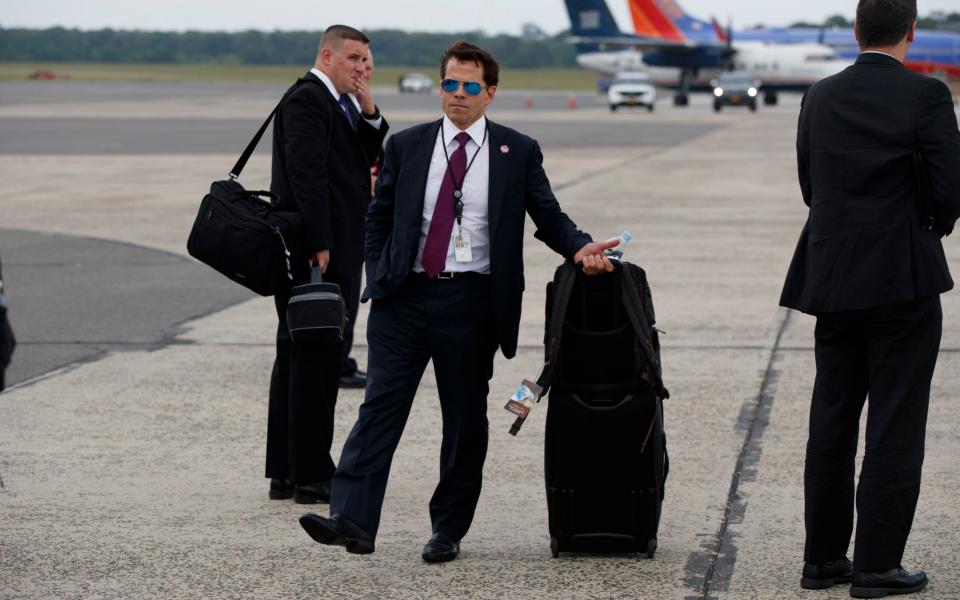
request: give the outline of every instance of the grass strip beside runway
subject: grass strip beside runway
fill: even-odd
[[[0,67],[0,81],[25,80],[34,72],[44,70],[67,75],[73,80],[132,81],[167,81],[250,82],[267,83],[291,81],[302,74],[308,65],[177,64],[107,63],[71,63],[1,62]],[[511,89],[566,90],[594,90],[596,86],[596,74],[580,69],[502,69],[501,74],[501,85]],[[402,67],[384,66],[375,68],[373,84],[377,86],[395,86],[402,75],[411,72],[424,72],[439,83],[439,70],[435,67]]]

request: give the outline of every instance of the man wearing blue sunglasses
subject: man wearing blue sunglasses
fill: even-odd
[[[524,280],[522,259],[525,216],[529,213],[537,228],[535,236],[564,257],[582,263],[584,272],[591,275],[614,270],[603,251],[619,241],[596,243],[561,210],[542,167],[542,155],[536,140],[490,121],[484,116],[497,91],[499,63],[485,50],[461,40],[448,49],[441,62],[442,119],[402,131],[389,139],[375,197],[368,211],[365,250],[367,285],[361,300],[373,300],[368,320],[368,376],[366,394],[357,422],[345,444],[332,485],[330,518],[308,513],[299,522],[318,543],[345,546],[349,553],[373,553],[390,465],[427,362],[433,361],[443,420],[440,479],[429,505],[433,534],[421,553],[428,563],[454,560],[473,518],[479,496],[488,435],[487,394],[497,347],[510,359],[516,354]]]

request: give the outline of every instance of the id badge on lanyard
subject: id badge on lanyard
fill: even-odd
[[[483,138],[467,166],[463,177],[464,181],[458,182],[449,168],[449,158],[446,154],[446,140],[441,126],[441,140],[450,175],[451,181],[454,185],[455,218],[457,225],[457,234],[454,238],[455,260],[459,263],[468,263],[473,261],[471,237],[469,233],[463,233],[462,220],[464,204],[462,200],[463,194],[461,188],[474,161],[485,143],[487,136],[487,131],[485,127]]]
[[[455,203],[455,219],[458,229],[457,234],[454,238],[455,261],[459,263],[468,263],[473,261],[472,252],[471,237],[469,233],[463,233],[462,222],[463,210],[464,206],[462,200],[462,191],[458,189],[453,192]]]
[[[455,238],[455,258],[457,262],[462,263],[472,262],[472,251],[470,234],[465,234],[461,232]]]

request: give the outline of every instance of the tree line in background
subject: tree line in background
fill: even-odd
[[[956,31],[960,32],[960,12],[955,12],[947,13],[943,11],[936,11],[924,16],[920,16],[917,21],[917,27],[921,29],[941,29],[947,31]],[[800,22],[792,24],[791,27],[811,28],[818,28],[823,27],[852,28],[854,24],[852,19],[840,14],[828,17],[823,23]]]
[[[36,29],[0,28],[0,61],[171,63],[207,63],[260,65],[273,64],[308,64],[313,62],[320,31],[312,31],[174,32],[105,29],[89,31],[62,28]],[[368,30],[377,64],[388,66],[414,66],[431,67],[437,65],[446,47],[455,40],[465,38],[490,50],[506,68],[576,67],[574,47],[566,41],[570,33],[565,31],[551,36],[534,24],[524,24],[520,35],[499,34],[491,35],[482,32],[438,33],[408,32],[397,30]],[[919,27],[960,31],[960,13],[936,12],[919,20]],[[794,23],[793,27],[852,27],[852,23],[841,14],[827,18],[824,23]]]
[[[0,61],[175,63],[207,63],[260,65],[275,64],[309,64],[313,62],[321,31],[247,31],[231,33],[223,32],[157,32],[107,29],[91,31],[57,28],[40,30],[0,28]],[[465,38],[490,50],[508,68],[574,67],[576,63],[574,47],[566,42],[567,32],[550,36],[534,25],[524,25],[522,35],[489,35],[481,32],[421,33],[396,30],[367,30],[377,65],[387,66],[438,66],[445,49],[454,41]]]

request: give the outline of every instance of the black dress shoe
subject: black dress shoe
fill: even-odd
[[[928,582],[925,572],[921,570],[906,570],[901,567],[884,572],[866,572],[858,571],[854,572],[850,594],[853,598],[880,598],[885,597],[889,594],[907,594],[919,591],[925,588]]]
[[[270,485],[269,498],[275,500],[288,499],[294,496],[294,485],[291,479],[285,479],[271,478]]]
[[[843,584],[852,582],[853,570],[851,561],[845,558],[823,563],[804,563],[801,581],[801,587],[805,589],[825,589],[837,584]]]
[[[459,542],[455,541],[440,533],[434,533],[423,549],[422,554],[423,560],[433,563],[447,562],[456,559],[459,553]]]
[[[300,485],[295,486],[293,495],[295,503],[304,504],[325,503],[329,503],[330,499],[330,483],[327,481]]]
[[[365,388],[367,379],[366,373],[358,369],[349,374],[341,375],[339,383],[339,388],[358,389]]]
[[[372,537],[357,525],[345,517],[334,515],[328,518],[312,513],[307,513],[299,518],[299,523],[312,539],[319,543],[327,545],[344,546],[348,552],[358,554],[374,553],[375,547]]]

